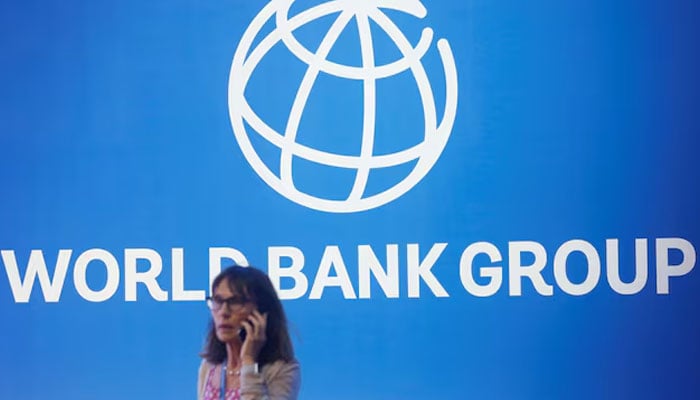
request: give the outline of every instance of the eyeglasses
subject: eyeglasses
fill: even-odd
[[[239,310],[248,303],[251,301],[246,297],[234,296],[227,298],[223,298],[219,296],[210,296],[206,298],[207,306],[213,311],[217,311],[221,309],[226,303],[231,311]]]

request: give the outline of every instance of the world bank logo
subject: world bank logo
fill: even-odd
[[[455,119],[457,104],[457,76],[455,62],[447,39],[439,39],[434,50],[432,28],[420,27],[415,46],[395,21],[401,18],[419,22],[428,14],[419,0],[340,0],[323,2],[303,8],[293,0],[272,0],[256,16],[245,31],[235,52],[230,71],[228,93],[230,119],[236,139],[248,163],[269,186],[290,200],[307,207],[326,212],[348,213],[372,209],[397,199],[421,181],[437,161],[447,142]],[[410,97],[395,94],[390,83],[385,87],[383,82],[402,76],[415,95],[417,107],[415,113],[393,108],[391,102]],[[333,53],[351,35],[357,44],[358,63],[339,62]],[[340,89],[341,82],[329,89],[320,89],[321,81],[327,82],[332,78],[359,87],[357,115],[352,115],[348,104],[351,90]],[[439,103],[423,57],[431,50],[442,78]],[[293,67],[282,67],[280,62],[265,60],[280,47],[299,65],[297,77]],[[403,143],[411,130],[418,131],[417,140],[399,148],[380,150],[380,145]],[[314,173],[312,167],[331,169],[350,179],[325,178]],[[373,176],[387,170],[401,171],[398,178],[382,180]],[[259,111],[271,104],[280,107],[266,118]],[[258,79],[260,88],[250,88],[257,69],[266,74]],[[317,90],[324,90],[326,101],[310,101]],[[304,32],[305,26],[325,21],[324,28]],[[314,118],[332,122],[323,128],[306,121]],[[380,34],[393,46],[393,54],[387,46],[379,48]],[[315,191],[303,182],[312,182],[321,189]],[[292,94],[285,100],[284,89],[290,89]],[[338,193],[323,192],[327,188],[339,189]],[[308,44],[309,38],[317,40],[315,45]],[[396,97],[386,102],[382,96]],[[394,122],[388,122],[386,117],[394,117]],[[307,138],[317,138],[318,145]],[[305,34],[307,43],[299,38]]]

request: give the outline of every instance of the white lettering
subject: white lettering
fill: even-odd
[[[561,245],[555,254],[553,267],[555,281],[564,292],[576,296],[584,295],[592,291],[598,283],[601,273],[601,263],[600,258],[595,248],[588,242],[581,240],[570,240]],[[572,252],[581,252],[585,257],[587,261],[587,272],[586,277],[582,283],[577,284],[570,281],[567,274],[567,259]]]
[[[59,302],[72,252],[72,250],[67,250],[63,249],[59,251],[53,277],[50,279],[47,269],[42,250],[32,250],[28,262],[25,274],[24,279],[20,279],[20,274],[14,250],[4,250],[0,251],[15,302],[22,303],[28,303],[34,283],[37,277],[43,294],[45,302]]]
[[[545,249],[541,244],[533,241],[515,241],[509,243],[509,279],[510,283],[509,294],[512,296],[519,296],[522,294],[521,283],[521,277],[527,277],[530,279],[538,293],[547,296],[553,296],[553,287],[546,283],[541,273],[546,264],[547,256]],[[521,254],[526,252],[530,253],[534,255],[534,260],[532,264],[528,266],[522,266]]]
[[[423,257],[418,243],[408,243],[406,247],[406,263],[403,270],[400,261],[401,244],[386,244],[386,256],[380,256],[371,245],[357,245],[357,270],[357,282],[351,281],[345,261],[338,245],[326,245],[317,269],[306,267],[306,258],[302,249],[291,246],[268,246],[268,275],[281,300],[298,299],[308,295],[310,299],[321,299],[326,288],[338,287],[344,299],[369,299],[382,295],[394,299],[403,294],[409,298],[420,298],[425,287],[436,297],[450,297],[432,270],[447,247],[447,243],[433,243]],[[544,296],[553,296],[555,286],[568,295],[579,296],[591,293],[600,282],[602,272],[601,251],[586,240],[576,239],[564,242],[551,257],[553,285],[544,280],[549,256],[543,244],[533,241],[508,241],[507,275],[505,254],[494,244],[482,241],[469,244],[462,252],[459,262],[459,279],[466,292],[477,297],[493,296],[500,291],[507,278],[509,296],[522,296],[524,278],[531,282],[536,292]],[[618,239],[605,239],[605,261],[607,281],[613,292],[623,295],[633,295],[641,292],[646,286],[652,267],[656,268],[656,293],[668,295],[671,278],[687,275],[694,269],[697,257],[694,245],[686,239],[672,237],[655,239],[655,266],[650,265],[648,239],[638,237],[635,242],[633,279],[622,280]],[[25,265],[20,266],[14,250],[0,250],[0,254],[14,301],[18,303],[29,303],[36,281],[45,302],[54,303],[60,300],[73,253],[71,249],[61,249],[54,265],[47,265],[42,250],[32,250]],[[122,280],[122,270],[116,258],[107,250],[94,248],[79,254],[73,266],[73,282],[78,295],[90,302],[102,302],[114,297]],[[163,258],[156,250],[144,248],[124,249],[123,281],[126,301],[136,302],[139,284],[144,284],[149,295],[157,301],[168,301],[170,294],[159,285],[158,279],[163,271]],[[209,289],[186,289],[184,248],[171,248],[172,301],[202,301],[224,265],[249,266],[246,257],[237,249],[226,247],[211,247],[209,251]],[[106,283],[92,283],[93,288],[88,286],[87,268],[93,261],[106,271]],[[584,274],[572,274],[580,264],[586,268],[583,281],[576,283],[569,278]],[[575,252],[581,253],[586,259],[571,258]],[[404,275],[406,280],[405,293],[401,288]]]
[[[619,248],[618,239],[608,239],[606,242],[606,266],[607,278],[611,288],[617,293],[625,295],[632,295],[640,292],[644,287],[647,281],[648,275],[648,246],[647,239],[635,239],[635,276],[632,282],[626,283],[621,280],[619,270]]]
[[[687,240],[680,238],[661,238],[656,240],[657,287],[657,294],[669,294],[669,278],[681,276],[688,274],[694,268],[696,261],[696,253],[692,244]],[[678,250],[682,253],[682,260],[680,264],[671,265],[669,259],[669,252],[672,248]]]
[[[436,297],[449,297],[447,292],[432,273],[431,270],[438,258],[447,246],[447,243],[435,243],[431,248],[423,261],[420,261],[419,248],[419,244],[407,244],[407,258],[408,266],[407,270],[408,280],[408,298],[416,298],[420,297],[420,283],[421,279],[426,283]]]
[[[124,267],[125,271],[125,301],[137,301],[137,283],[140,282],[145,285],[151,297],[158,301],[168,301],[168,293],[161,289],[156,279],[160,274],[162,270],[162,260],[159,254],[155,250],[149,249],[126,249],[124,253],[125,255]],[[137,260],[145,260],[149,262],[150,267],[147,271],[141,272],[137,271]]]
[[[82,253],[75,262],[73,274],[75,288],[80,296],[86,300],[92,302],[102,302],[111,298],[116,292],[119,286],[120,276],[119,266],[117,261],[112,254],[105,250],[101,249],[91,249]],[[93,291],[87,284],[87,267],[93,261],[101,261],[107,271],[107,277],[105,285],[101,290]]]
[[[290,246],[268,247],[268,275],[280,298],[281,299],[296,299],[302,297],[306,292],[308,288],[308,279],[302,272],[304,265],[304,255],[300,249]],[[293,287],[288,289],[281,289],[281,278],[285,277],[293,279],[294,283]],[[290,265],[282,267],[281,262],[282,258],[286,258],[290,260]]]
[[[209,290],[211,290],[212,284],[217,275],[221,272],[223,260],[228,260],[233,261],[233,264],[245,267],[247,267],[249,264],[245,256],[237,249],[225,247],[214,247],[209,249]]]
[[[483,278],[489,278],[489,282],[484,285],[479,285],[474,279],[472,274],[474,258],[479,254],[486,254],[489,258],[491,263],[501,262],[502,258],[501,254],[496,246],[487,242],[477,242],[468,246],[464,251],[460,259],[460,277],[463,287],[471,294],[480,297],[487,297],[496,293],[502,285],[502,268],[500,265],[488,267],[483,267],[479,268],[479,276]]]
[[[173,301],[200,301],[204,300],[206,295],[204,290],[188,290],[184,289],[184,248],[173,248],[171,251],[172,275],[172,297]]]
[[[398,245],[389,243],[386,247],[386,261],[387,267],[385,271],[370,245],[358,245],[359,290],[359,297],[365,299],[370,298],[370,272],[374,277],[387,298],[399,298],[399,253]]]
[[[317,274],[312,287],[310,295],[310,299],[320,299],[325,287],[336,286],[340,287],[345,299],[355,299],[356,296],[353,288],[340,252],[338,246],[327,246],[322,257]],[[332,266],[336,271],[336,276],[329,276]]]

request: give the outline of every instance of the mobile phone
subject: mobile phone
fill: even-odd
[[[247,335],[245,328],[241,327],[240,329],[239,327],[239,332],[238,332],[241,342],[244,342],[246,338],[246,333]]]

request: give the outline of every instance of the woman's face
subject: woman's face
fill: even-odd
[[[215,308],[211,310],[215,326],[217,338],[222,342],[239,341],[239,331],[242,327],[241,322],[245,320],[252,312],[255,308],[255,304],[251,301],[242,293],[238,293],[231,290],[227,279],[223,279],[215,289],[212,297],[215,305],[219,305],[218,309]]]

